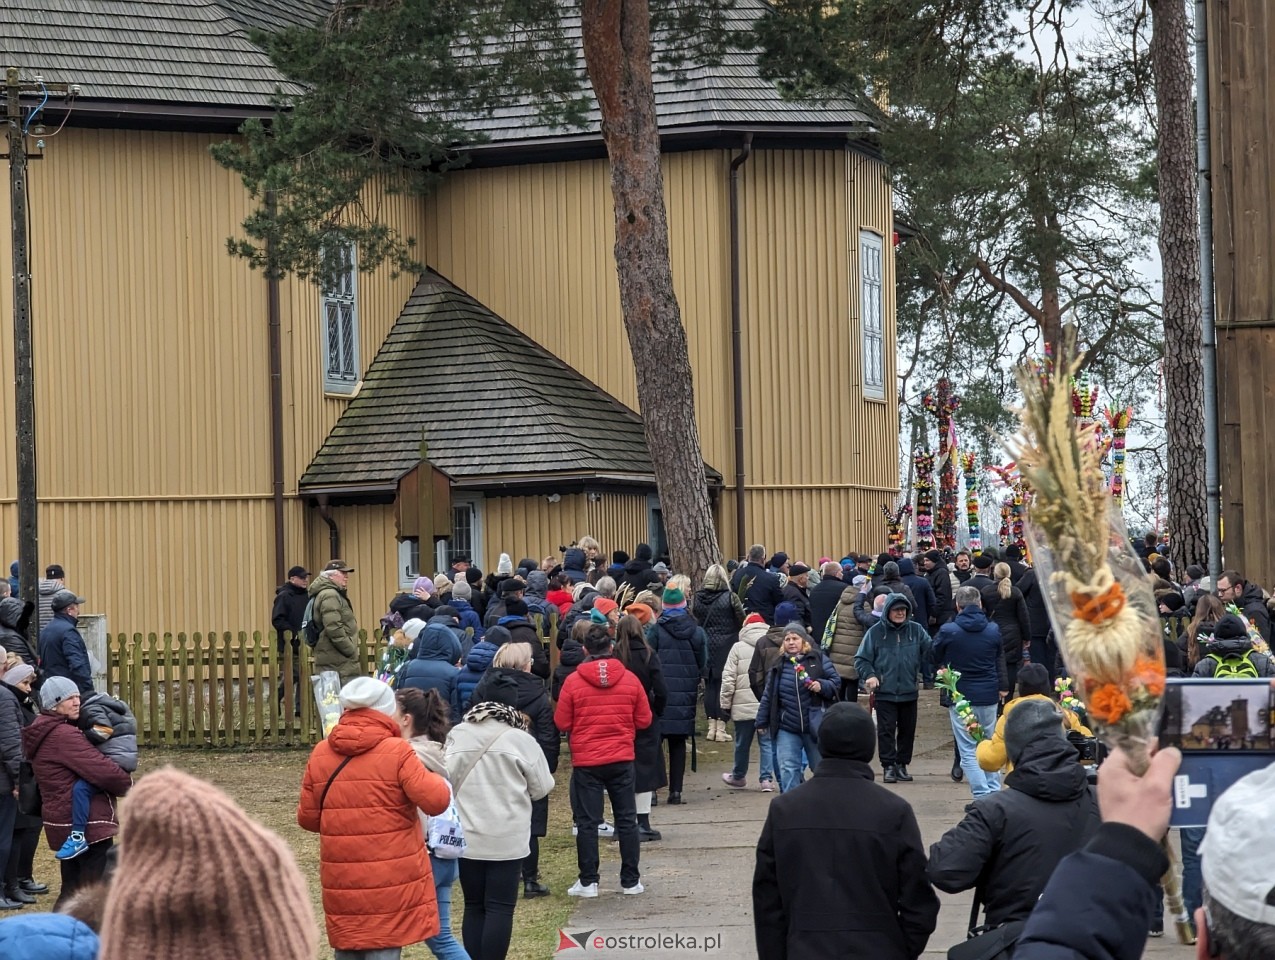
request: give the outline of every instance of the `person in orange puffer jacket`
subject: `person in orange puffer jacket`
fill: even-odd
[[[394,719],[396,704],[392,688],[379,680],[363,676],[346,683],[339,695],[344,712],[327,739],[317,744],[306,765],[296,820],[303,829],[320,834],[320,872],[328,938],[338,960],[353,960],[366,951],[393,951],[436,935],[440,928],[434,883],[416,810],[435,816],[448,809],[451,794],[446,780],[424,768]]]

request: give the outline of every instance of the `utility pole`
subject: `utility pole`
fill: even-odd
[[[11,197],[13,284],[17,491],[19,576],[20,596],[23,601],[38,605],[37,586],[39,567],[36,467],[34,375],[27,211],[27,164],[26,137],[21,100],[23,94],[42,97],[46,103],[51,93],[70,94],[68,84],[46,84],[41,79],[23,80],[18,67],[8,67],[5,72],[5,91]],[[38,629],[38,617],[33,617],[28,629],[34,634]]]

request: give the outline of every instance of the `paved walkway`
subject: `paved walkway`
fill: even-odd
[[[649,960],[682,960],[697,955],[739,958],[755,956],[751,903],[751,885],[755,846],[771,796],[755,789],[755,756],[748,789],[737,791],[725,787],[719,776],[729,768],[732,744],[700,743],[698,773],[688,772],[682,806],[660,805],[653,810],[652,823],[662,832],[663,841],[642,845],[642,876],[646,894],[634,897],[619,895],[617,847],[604,841],[601,894],[596,900],[579,901],[566,930],[588,944],[584,950],[563,945],[559,957],[638,958]],[[952,739],[945,712],[937,705],[937,693],[923,691],[912,783],[889,786],[912,801],[927,846],[959,820],[970,798],[967,785],[950,780]],[[971,895],[940,896],[942,906],[937,927],[925,956],[940,957],[964,935]],[[1146,958],[1189,958],[1195,951],[1167,940],[1151,941]],[[596,937],[663,937],[661,945],[642,942],[607,949]]]

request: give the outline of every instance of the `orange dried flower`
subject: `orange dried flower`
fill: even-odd
[[[1132,708],[1132,703],[1123,689],[1114,684],[1109,683],[1101,686],[1091,694],[1088,706],[1090,714],[1093,718],[1107,724],[1117,723]]]
[[[1136,677],[1145,687],[1152,696],[1162,696],[1165,686],[1165,669],[1163,664],[1158,660],[1144,655],[1137,658],[1134,669]]]

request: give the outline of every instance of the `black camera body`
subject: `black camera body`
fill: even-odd
[[[1078,759],[1082,762],[1097,763],[1100,758],[1100,741],[1094,736],[1085,736],[1077,731],[1069,731],[1066,736],[1068,740],[1078,752]]]

